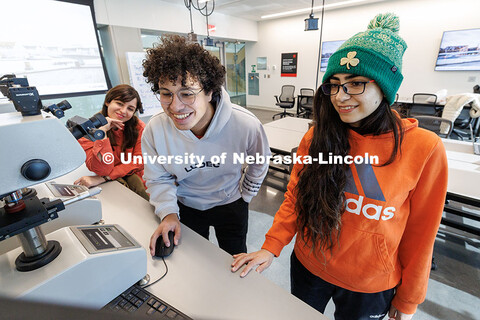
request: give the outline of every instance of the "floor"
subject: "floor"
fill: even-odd
[[[441,226],[435,244],[435,260],[438,266],[437,270],[431,272],[426,300],[419,308],[414,318],[416,320],[444,319],[453,320],[458,319],[467,320],[480,319],[478,309],[480,305],[480,237],[446,227]],[[249,251],[256,251],[260,248],[264,240],[264,235],[271,225],[275,214],[282,202],[288,177],[281,173],[271,171],[267,176],[258,195],[252,201],[250,205],[251,212],[248,239],[248,245]],[[289,276],[289,257],[293,247],[291,243],[283,250],[281,256],[275,259],[270,268],[265,271],[264,275],[285,289],[290,291]],[[264,123],[272,121],[273,111],[248,108]],[[334,305],[328,304],[325,314],[333,320]]]

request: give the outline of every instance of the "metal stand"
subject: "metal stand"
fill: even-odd
[[[40,227],[35,227],[17,235],[20,241],[24,252],[19,255],[15,261],[16,269],[22,272],[35,270],[47,264],[55,259],[60,253],[62,249],[61,245],[56,241],[52,240],[47,242],[45,237]]]

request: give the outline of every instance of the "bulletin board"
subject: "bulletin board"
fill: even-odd
[[[297,61],[298,53],[282,53],[281,58],[281,76],[284,77],[297,77]]]
[[[159,102],[152,92],[150,84],[146,84],[146,79],[143,75],[143,69],[142,62],[145,58],[145,52],[126,52],[126,60],[128,68],[130,82],[131,86],[137,90],[139,94],[143,104],[144,112],[141,116],[150,116],[164,111],[163,110]]]

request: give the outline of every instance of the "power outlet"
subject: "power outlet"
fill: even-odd
[[[467,81],[470,82],[476,82],[476,77],[474,76],[469,76]]]

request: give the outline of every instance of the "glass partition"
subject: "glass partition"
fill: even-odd
[[[232,43],[230,42],[225,42],[225,64],[227,72],[226,83],[226,89],[230,96],[232,102],[245,107],[246,105],[246,82],[245,59],[245,44],[237,42]]]
[[[226,69],[226,80],[225,87],[231,98],[232,102],[241,106],[246,106],[246,80],[245,57],[245,43],[238,42],[222,42],[215,39],[215,46],[209,46],[203,45],[205,40],[200,40],[201,45],[214,56],[218,58],[222,64]],[[144,50],[153,47],[154,44],[160,42],[161,32],[145,31],[142,30],[142,41]]]

